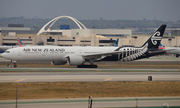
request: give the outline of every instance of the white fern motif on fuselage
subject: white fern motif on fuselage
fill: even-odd
[[[148,42],[147,44],[140,48],[128,47],[120,49],[121,50],[125,51],[127,52],[123,52],[121,55],[121,58],[124,60],[133,60],[137,59],[147,52],[148,48]]]

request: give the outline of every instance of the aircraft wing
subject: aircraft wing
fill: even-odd
[[[123,52],[126,52],[124,51],[115,51],[111,52],[103,52],[105,53],[101,52],[103,53],[98,53],[86,54],[80,55],[85,59],[94,59],[101,58],[105,56],[110,56],[114,54],[117,55]]]

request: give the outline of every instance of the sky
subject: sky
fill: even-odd
[[[26,18],[35,18],[52,19],[58,16],[63,16],[65,15],[73,17],[77,19],[84,20],[93,20],[97,19],[98,20],[101,18],[105,20],[143,20],[144,18],[148,20],[153,20],[172,21],[176,22],[176,21],[180,20],[180,0],[0,0],[0,17],[18,17],[23,16]]]

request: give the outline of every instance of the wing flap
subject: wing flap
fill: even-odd
[[[155,53],[166,53],[168,51],[177,50],[175,49],[164,49],[162,50],[153,51],[149,51],[147,52],[152,54]]]
[[[115,51],[113,52],[104,52],[100,53],[88,54],[80,55],[85,59],[93,59],[102,58],[103,57],[104,58],[106,56],[110,56],[114,54],[117,55],[123,52],[126,52],[124,51]]]

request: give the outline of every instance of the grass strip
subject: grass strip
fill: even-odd
[[[86,98],[90,95],[94,97],[142,97],[146,96],[150,97],[155,96],[180,96],[180,83],[179,81],[169,82],[164,81],[150,82],[127,82],[123,81],[125,82],[66,82],[48,83],[50,82],[44,83],[1,83],[0,86],[0,100],[15,99],[16,95],[16,86],[18,89],[18,99],[37,99],[56,98]]]

